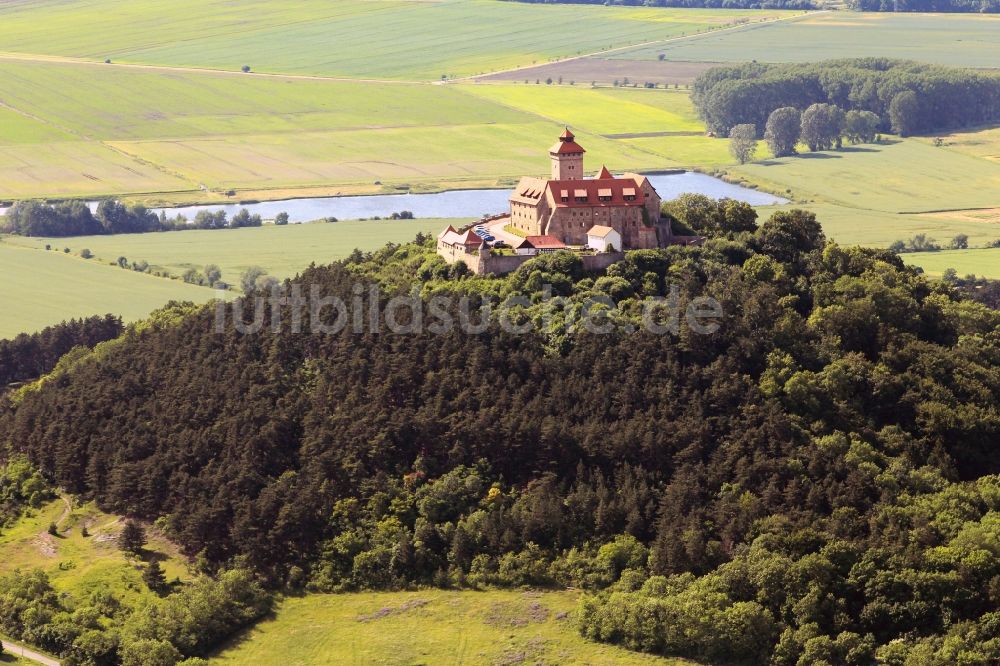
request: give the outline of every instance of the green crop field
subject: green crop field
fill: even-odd
[[[72,594],[77,599],[83,599],[96,590],[110,590],[127,603],[152,594],[141,581],[141,565],[134,559],[127,559],[114,541],[121,528],[120,518],[101,512],[91,503],[70,506],[71,498],[54,501],[37,510],[31,511],[11,526],[0,531],[0,576],[19,568],[23,570],[39,568],[47,572],[56,591]],[[168,580],[189,578],[186,565],[175,547],[155,530],[147,530],[146,560],[153,557],[159,560]],[[53,522],[57,524],[59,536],[48,534],[48,526]],[[89,536],[83,537],[82,527],[87,527]]]
[[[568,81],[561,85],[518,84],[514,85],[480,84],[462,87],[469,93],[494,103],[504,105],[595,134],[605,135],[672,131],[702,133],[705,127],[695,114],[689,95],[680,92],[605,88],[592,88],[587,84],[567,85]]]
[[[662,52],[669,61],[721,62],[743,62],[753,60],[764,62],[810,62],[834,58],[873,56],[913,59],[947,65],[992,68],[1000,67],[1000,16],[967,14],[923,14],[861,13],[835,11],[774,23],[750,25],[740,29],[690,38],[665,44],[628,49],[609,55],[615,59],[657,59]]]
[[[585,136],[591,159],[617,169],[660,168],[677,165],[659,155],[595,135],[630,129],[629,117],[640,118],[647,131],[699,131],[687,95],[663,91],[600,91],[568,86],[435,86],[416,84],[382,84],[122,68],[91,64],[5,60],[0,56],[0,99],[22,113],[7,112],[18,123],[0,130],[0,200],[44,196],[95,196],[130,193],[150,202],[220,198],[228,188],[251,192],[319,187],[334,195],[346,185],[376,190],[375,181],[406,183],[430,189],[458,181],[492,185],[499,179],[547,171],[545,152],[565,122],[594,132]],[[615,115],[621,103],[630,114]],[[575,114],[577,108],[591,108],[588,114]]]
[[[314,595],[284,600],[273,619],[262,622],[213,659],[211,665],[303,666],[379,664],[385,666],[427,664],[436,666],[542,664],[559,664],[563,666],[679,666],[693,662],[661,658],[587,641],[578,635],[574,621],[579,592],[494,591],[490,592],[426,590],[417,592]]]
[[[555,58],[648,42],[725,26],[746,17],[762,18],[782,13],[758,11],[527,5],[487,0],[446,0],[439,2],[412,2],[389,0],[311,2],[307,0],[275,3],[262,0],[234,3],[223,0],[151,0],[138,5],[128,0],[96,0],[84,3],[47,2],[7,2],[0,6],[0,22],[4,27],[0,51],[63,56],[95,60],[237,70],[245,64],[259,71],[367,78],[438,80],[442,75],[463,76],[545,62]],[[499,27],[511,27],[500,35]]]
[[[22,332],[31,332],[70,318],[109,313],[121,315],[127,322],[141,319],[170,300],[186,300],[205,303],[216,295],[212,290],[122,269],[57,251],[47,251],[17,246],[3,240],[0,244],[0,276],[4,285],[0,295],[0,338],[8,338]],[[58,249],[68,245],[76,252],[85,248],[74,239],[60,239]]]
[[[68,239],[8,238],[9,243],[33,249],[43,248],[48,243],[71,241],[75,247],[86,247],[95,254],[93,261],[107,264],[124,255],[129,261],[143,260],[149,263],[153,271],[167,272],[179,276],[188,268],[202,269],[207,264],[216,264],[222,269],[224,281],[237,285],[240,273],[250,266],[260,266],[274,276],[281,278],[294,276],[312,263],[327,264],[347,256],[356,248],[368,251],[383,246],[386,242],[411,242],[418,232],[436,234],[449,223],[458,224],[454,220],[418,219],[414,220],[348,221],[333,223],[295,224],[284,226],[266,225],[262,227],[227,230],[195,230],[161,233],[79,237]]]
[[[940,277],[946,269],[952,268],[956,270],[961,278],[968,274],[995,279],[1000,279],[1000,247],[989,249],[947,250],[937,252],[926,252],[907,254],[902,255],[905,262],[922,268],[929,276]],[[996,236],[1000,237],[1000,228]]]
[[[917,233],[928,233],[945,242],[958,233],[968,234],[972,245],[981,245],[1000,236],[1000,227],[961,213],[962,209],[1000,207],[1000,164],[944,147],[935,147],[927,141],[909,139],[882,144],[847,147],[841,151],[807,152],[795,157],[769,160],[727,169],[731,172],[793,199],[796,206],[813,209],[820,215],[828,234],[839,242],[886,246],[897,240],[904,240]],[[925,215],[931,211],[955,211]]]

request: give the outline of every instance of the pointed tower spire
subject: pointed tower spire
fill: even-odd
[[[578,180],[583,178],[583,156],[586,151],[576,142],[574,134],[566,127],[563,133],[559,137],[559,141],[549,150],[552,163],[552,180]]]

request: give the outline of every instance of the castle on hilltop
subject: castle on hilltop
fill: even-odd
[[[568,245],[587,246],[590,229],[596,226],[613,229],[621,239],[620,249],[656,248],[661,244],[657,236],[657,227],[660,217],[660,197],[647,178],[637,174],[626,174],[616,179],[604,166],[595,178],[584,179],[584,150],[575,140],[573,133],[566,129],[549,151],[551,162],[551,178],[547,180],[530,177],[522,177],[510,199],[510,223],[514,230],[528,236],[553,236]]]
[[[669,221],[661,221],[661,199],[649,180],[643,175],[628,173],[616,178],[604,166],[594,178],[585,178],[584,161],[585,150],[576,141],[574,134],[567,128],[550,149],[551,179],[522,177],[510,197],[509,213],[484,218],[480,223],[458,230],[449,225],[437,238],[438,254],[450,262],[463,261],[476,273],[502,273],[511,271],[535,254],[560,250],[578,251],[589,269],[603,268],[618,260],[623,250],[665,247],[673,242]]]

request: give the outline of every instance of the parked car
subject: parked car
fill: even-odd
[[[488,242],[492,242],[496,240],[495,236],[490,235],[486,235],[482,238]]]
[[[510,246],[505,241],[501,240],[498,240],[493,243],[493,247],[498,249],[509,248]]]

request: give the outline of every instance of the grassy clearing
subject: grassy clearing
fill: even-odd
[[[418,232],[436,234],[453,220],[420,219],[416,220],[343,221],[332,224],[320,223],[223,230],[195,230],[154,234],[132,234],[72,238],[73,246],[86,247],[94,253],[96,262],[112,262],[122,255],[132,261],[141,260],[149,262],[152,270],[181,275],[188,267],[200,270],[208,263],[218,264],[223,272],[223,279],[231,284],[238,284],[239,275],[249,266],[262,266],[272,275],[281,278],[295,276],[311,263],[324,264],[346,257],[356,248],[367,251],[382,247],[386,242],[411,242]],[[33,238],[10,238],[8,242],[36,249],[59,241]]]
[[[96,590],[109,590],[127,603],[151,595],[141,579],[142,564],[136,559],[129,559],[118,549],[115,539],[122,526],[119,518],[102,512],[91,503],[69,507],[61,498],[31,512],[8,528],[0,531],[0,575],[18,569],[40,568],[48,574],[55,589],[81,599]],[[169,582],[177,577],[184,581],[190,578],[186,565],[176,548],[155,530],[148,528],[145,560],[158,559]],[[48,526],[54,522],[58,525],[59,537],[48,534]],[[89,537],[82,536],[82,527],[87,527]]]
[[[0,277],[4,285],[0,301],[0,338],[8,338],[22,332],[32,332],[70,318],[111,312],[120,315],[128,322],[141,319],[170,300],[186,300],[205,303],[216,295],[212,290],[122,269],[55,251],[50,252],[13,245],[5,240],[0,242]],[[78,252],[85,247],[75,239],[60,239],[58,249],[67,246]]]
[[[575,615],[579,592],[528,592],[518,591],[462,592],[433,590],[417,592],[316,595],[284,600],[274,619],[263,622],[209,662],[213,664],[254,664],[258,666],[302,666],[379,664],[385,666],[427,664],[450,666],[481,664],[558,664],[566,666],[622,666],[645,665],[678,666],[692,662],[658,658],[584,640],[576,630]]]
[[[404,2],[389,0],[311,2],[304,0],[276,3],[259,0],[237,3],[222,0],[151,0],[138,5],[128,0],[97,0],[87,3],[4,3],[0,18],[5,28],[0,50],[116,61],[237,70],[246,63],[258,71],[357,77],[438,80],[442,75],[463,76],[540,63],[561,57],[658,40],[724,26],[746,17],[762,18],[780,13],[758,11],[526,5],[486,0],[446,0],[442,2]],[[500,36],[499,26],[513,27]]]
[[[929,276],[940,277],[946,269],[953,268],[957,271],[960,277],[970,274],[995,279],[1000,279],[1000,247],[989,249],[949,250],[937,252],[904,254],[903,258],[906,263],[921,267]]]
[[[996,68],[1000,62],[1000,16],[965,14],[921,14],[859,13],[839,11],[770,24],[753,25],[737,30],[705,35],[663,45],[643,47],[614,53],[611,57],[622,59],[656,59],[663,52],[668,60],[714,62],[743,62],[753,60],[764,62],[809,62],[834,58],[876,56],[912,59],[946,65]]]

